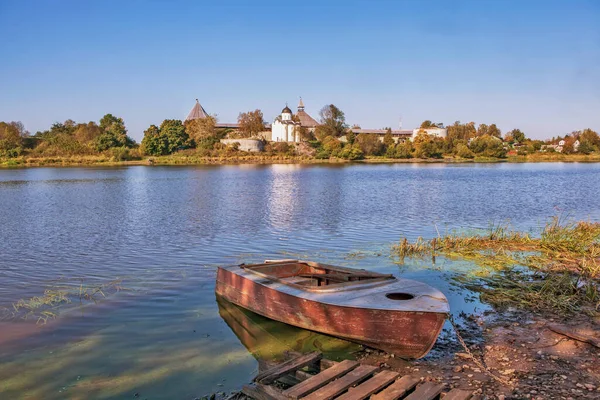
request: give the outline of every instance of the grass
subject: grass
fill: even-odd
[[[19,300],[12,304],[12,309],[4,309],[3,316],[1,319],[16,318],[28,319],[33,318],[37,320],[36,322],[45,324],[49,319],[53,319],[57,317],[60,308],[75,301],[79,301],[80,305],[86,302],[96,302],[103,298],[107,297],[107,293],[113,293],[125,289],[121,286],[122,280],[118,279],[104,284],[90,286],[86,285],[82,282],[78,285],[65,285],[50,288],[45,290],[43,295]]]
[[[498,307],[515,307],[541,312],[549,312],[564,315],[582,311],[591,314],[597,314],[600,310],[600,223],[572,222],[555,217],[537,234],[515,231],[506,226],[495,226],[481,234],[451,234],[427,240],[420,238],[411,243],[405,238],[392,248],[393,255],[402,260],[407,257],[420,257],[442,255],[451,258],[462,258],[473,262],[480,267],[472,276],[463,277],[462,281],[468,288],[481,292],[481,299]]]
[[[30,155],[13,158],[6,158],[0,157],[0,168],[51,166],[85,166],[92,165],[111,166],[134,165],[196,165],[252,163],[257,164],[292,163],[304,164],[319,163],[434,163],[515,162],[600,162],[600,154],[582,155],[578,154],[566,155],[559,153],[537,153],[524,156],[509,156],[504,159],[479,157],[474,159],[465,159],[448,156],[441,159],[393,159],[377,156],[369,156],[362,160],[353,161],[335,158],[323,160],[304,155],[293,155],[277,153],[252,153],[240,152],[224,153],[218,156],[203,155],[184,151],[167,156],[149,157],[142,157],[124,161],[109,155],[36,156]]]

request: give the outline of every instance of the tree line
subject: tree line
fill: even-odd
[[[384,137],[374,133],[354,134],[348,125],[343,111],[333,104],[323,106],[319,113],[320,123],[313,132],[302,126],[297,127],[299,135],[313,156],[320,159],[339,158],[354,160],[370,156],[399,159],[420,158],[440,158],[447,156],[468,159],[478,157],[503,158],[509,153],[524,155],[540,151],[556,151],[549,144],[557,144],[563,141],[562,152],[566,154],[575,153],[588,154],[600,151],[600,136],[589,128],[545,141],[529,139],[521,129],[512,129],[503,136],[501,130],[494,124],[455,121],[452,125],[446,126],[447,136],[443,138],[427,134],[428,129],[445,127],[443,123],[426,120],[421,124],[419,133],[411,140],[395,140],[391,128],[387,128]],[[238,151],[235,145],[226,146],[219,141],[224,138],[260,138],[266,127],[262,111],[258,109],[238,114],[238,129],[219,127],[215,116],[183,122],[175,119],[166,119],[159,125],[152,125],[146,129],[140,146],[130,138],[123,119],[110,114],[104,115],[99,122],[78,123],[72,120],[53,124],[50,129],[30,135],[21,122],[0,122],[0,157],[17,157],[23,155],[44,157],[105,154],[118,159],[138,158],[144,155],[158,156],[171,154],[182,151],[191,151],[204,155],[221,155],[222,151],[229,152]],[[297,150],[296,146],[285,143],[266,143],[267,152],[294,154]]]

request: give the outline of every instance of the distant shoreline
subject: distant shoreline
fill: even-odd
[[[223,157],[180,156],[175,155],[156,157],[145,157],[141,159],[119,161],[109,157],[103,156],[44,157],[38,158],[29,157],[9,158],[0,158],[0,168],[56,167],[89,166],[146,166],[159,165],[163,166],[174,165],[182,166],[205,165],[270,164],[372,164],[380,163],[384,164],[447,163],[528,163],[551,162],[600,162],[600,155],[575,155],[553,154],[539,154],[524,156],[510,156],[506,158],[477,158],[471,159],[453,158],[431,159],[394,159],[382,157],[370,157],[362,160],[328,159],[317,159],[313,157],[302,156],[247,154]]]

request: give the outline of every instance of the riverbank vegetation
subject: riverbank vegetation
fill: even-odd
[[[476,263],[480,268],[471,276],[459,278],[465,286],[481,293],[482,300],[501,308],[513,307],[519,309],[565,315],[582,312],[592,315],[600,314],[600,223],[564,221],[556,217],[538,233],[514,231],[505,226],[494,227],[482,234],[466,234],[454,233],[427,240],[419,238],[412,243],[405,239],[393,247],[393,255],[401,261],[407,257],[430,257],[443,256],[453,259],[464,259]]]
[[[446,127],[441,123],[425,120],[411,137],[403,136],[389,128],[380,131],[386,133],[364,132],[347,124],[344,112],[331,103],[320,110],[320,124],[314,129],[298,126],[296,134],[302,139],[301,143],[268,142],[269,132],[260,109],[239,114],[237,128],[226,127],[218,124],[215,116],[186,121],[167,119],[158,125],[151,125],[144,132],[143,139],[139,145],[130,138],[122,118],[107,114],[97,122],[78,123],[72,120],[54,124],[47,130],[30,134],[20,122],[0,122],[0,166],[117,164],[204,164],[252,162],[257,163],[300,162],[343,162],[364,160],[368,162],[419,162],[423,161],[470,162],[512,161],[516,162],[545,161],[600,161],[600,136],[591,129],[576,131],[544,141],[528,139],[525,133],[519,129],[513,129],[504,135],[495,124],[462,123],[458,121]],[[221,139],[242,139],[253,138],[263,142],[264,151],[258,154],[243,152],[235,142],[223,143]],[[445,129],[446,137],[441,137],[435,133],[435,129]]]

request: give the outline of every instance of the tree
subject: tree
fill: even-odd
[[[219,142],[216,127],[216,118],[212,116],[206,116],[208,117],[185,121],[184,125],[185,131],[189,138],[189,139],[193,141],[193,145],[197,148],[208,149],[212,149],[215,143]]]
[[[443,139],[441,139],[425,133],[419,133],[414,140],[414,153],[415,157],[420,158],[441,158],[442,156]]]
[[[161,136],[159,128],[155,125],[151,125],[145,132],[144,130],[144,136],[142,142],[142,148],[145,154],[157,156],[164,155],[168,154],[168,142],[165,137]]]
[[[374,133],[369,134],[365,133],[362,133],[357,136],[355,141],[365,155],[372,155],[376,156],[381,155],[385,152],[385,148],[383,143],[380,140],[378,135]]]
[[[346,132],[347,126],[345,122],[345,116],[343,112],[333,104],[324,106],[319,112],[321,124],[317,128],[317,138],[323,138],[327,136],[342,137]]]
[[[100,121],[100,128],[102,132],[97,138],[95,146],[97,151],[103,151],[113,147],[132,147],[134,143],[132,139],[127,136],[127,131],[122,118],[115,117],[111,114],[106,114]],[[64,125],[68,127],[67,123]]]
[[[21,122],[12,122],[8,123],[4,122],[0,122],[0,156],[15,157],[21,154],[23,150],[23,139],[29,135]]]
[[[429,120],[424,120],[420,126],[421,129],[436,128],[443,128],[444,124],[442,123],[433,123],[433,122]]]
[[[245,113],[240,113],[238,117],[238,122],[239,126],[240,136],[246,138],[252,137],[265,130],[265,124],[262,111],[258,109],[254,111],[250,111]]]
[[[392,132],[391,128],[387,128],[386,133],[383,140],[383,144],[388,148],[394,145],[395,143],[394,138],[393,140]]]
[[[172,120],[166,119],[161,123],[160,128],[160,135],[164,137],[167,141],[168,154],[191,147],[191,143],[188,135],[185,131],[185,128],[181,120]]]
[[[600,148],[600,137],[598,133],[588,128],[582,131],[579,136],[580,146],[578,151],[583,153],[585,151],[587,152],[586,155],[594,151],[598,151]]]
[[[522,144],[526,139],[525,135],[521,130],[517,129],[513,129],[507,133],[504,140],[510,143],[514,143],[514,142]]]
[[[353,129],[349,129],[347,133],[346,132],[346,137],[347,143],[351,144],[350,145],[354,144],[356,136],[352,130]]]
[[[458,143],[456,147],[455,155],[459,157],[468,159],[473,158],[474,158],[474,154],[473,153],[466,144],[462,143]]]
[[[470,146],[470,150],[477,154],[481,155],[485,157],[504,158],[506,155],[506,151],[504,148],[502,140],[494,136],[488,135],[487,134],[476,138],[471,141]]]
[[[480,124],[477,129],[477,133],[476,136],[480,137],[488,134],[488,132],[489,128],[487,124]]]
[[[487,134],[494,137],[501,138],[501,132],[499,128],[497,128],[496,124],[491,124],[488,128]]]
[[[453,125],[448,126],[447,138],[453,142],[455,139],[467,141],[472,138],[473,138],[477,135],[477,131],[475,127],[475,122],[470,122],[465,124],[461,124],[460,121],[455,121]]]

